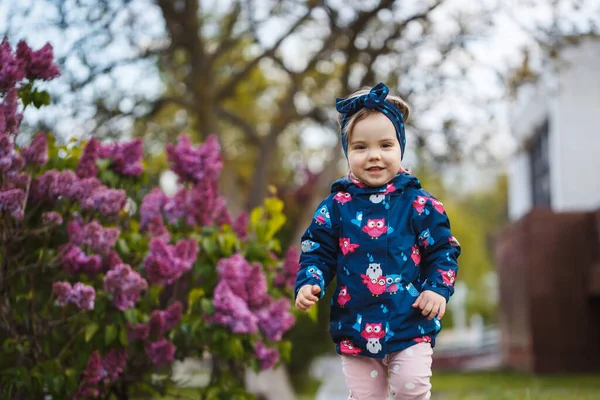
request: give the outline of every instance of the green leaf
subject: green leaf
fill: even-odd
[[[211,315],[213,314],[215,310],[213,302],[206,298],[203,298],[201,301],[201,308],[203,312],[210,316]]]
[[[50,94],[46,91],[37,92],[37,88],[33,93],[33,103],[35,107],[39,109],[40,108],[45,105],[49,105],[51,101]]]
[[[116,338],[117,336],[118,331],[116,326],[112,324],[105,327],[105,345],[108,346],[112,344]]]
[[[258,207],[254,209],[253,209],[250,214],[250,221],[252,226],[256,227],[263,218],[263,216],[264,212],[262,208]]]
[[[276,197],[272,197],[271,198],[267,198],[264,202],[266,211],[271,215],[274,215],[282,213],[284,206],[284,202],[278,198]]]
[[[213,254],[216,252],[217,248],[217,244],[214,238],[210,237],[204,237],[202,241],[202,246],[207,254]]]
[[[127,328],[123,326],[122,326],[120,330],[119,339],[120,343],[124,346],[126,347],[128,344],[128,339]]]
[[[306,312],[306,314],[314,323],[317,323],[318,317],[318,305],[316,305],[312,307]]]
[[[119,252],[124,255],[128,255],[130,252],[130,250],[125,239],[121,238],[119,240],[118,238],[117,244]]]
[[[96,323],[91,323],[87,325],[85,329],[85,342],[89,342],[94,335],[97,331],[99,327],[100,326]]]
[[[126,321],[132,324],[135,324],[137,321],[136,309],[134,308],[128,308],[124,313],[124,314]]]

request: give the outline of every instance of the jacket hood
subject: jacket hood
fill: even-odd
[[[389,184],[393,184],[392,192],[402,192],[407,188],[411,187],[419,190],[421,187],[420,181],[415,177],[405,172],[402,172],[395,176],[389,183],[379,187],[370,187],[365,185],[353,183],[349,176],[345,176],[335,181],[331,186],[331,193],[334,193],[342,191],[352,193],[361,193],[368,194],[386,192],[390,193],[388,190]]]

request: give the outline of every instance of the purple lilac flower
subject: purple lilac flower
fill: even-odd
[[[120,264],[124,263],[123,262],[120,257],[115,251],[111,250],[105,255],[104,260],[104,265],[106,269],[113,269],[116,265]]]
[[[103,186],[101,182],[95,177],[91,177],[78,180],[72,184],[71,189],[67,197],[77,201],[84,206],[88,206],[88,208],[93,208],[93,203],[87,204],[86,201],[96,189]]]
[[[18,95],[16,87],[11,87],[6,92],[2,103],[0,103],[0,133],[3,133],[11,135],[16,135],[23,116],[22,113],[18,113]]]
[[[84,272],[90,275],[94,275],[102,271],[102,259],[100,255],[88,255],[79,247],[70,243],[61,248],[61,261],[64,267],[68,272],[73,273]]]
[[[257,309],[266,306],[270,304],[271,298],[268,293],[267,288],[267,281],[260,264],[256,264],[252,266],[245,280],[245,286],[247,294],[248,304],[251,309]]]
[[[57,304],[64,307],[69,303],[72,291],[72,287],[70,283],[66,282],[54,282],[52,288],[53,293],[57,296],[57,301],[56,299]]]
[[[52,289],[54,294],[57,296],[57,304],[64,307],[69,303],[73,303],[80,309],[93,310],[96,294],[94,288],[86,285],[80,282],[75,283],[72,287],[68,282],[54,282]]]
[[[48,160],[48,141],[45,133],[39,133],[33,140],[30,146],[25,148],[21,148],[21,154],[27,164],[41,165],[45,165]]]
[[[13,159],[18,155],[14,148],[14,143],[12,138],[7,134],[3,134],[0,125],[0,173],[9,171],[11,168],[13,163]]]
[[[237,235],[240,240],[243,241],[247,240],[248,234],[248,224],[249,220],[248,215],[245,211],[244,213],[240,214],[237,219],[233,223],[233,229]]]
[[[165,338],[162,338],[155,342],[146,342],[145,347],[146,352],[148,356],[151,360],[153,364],[159,366],[173,361],[176,348],[174,344]]]
[[[143,291],[147,290],[147,281],[141,277],[137,271],[133,271],[129,265],[125,264],[119,264],[106,273],[104,280],[104,290],[113,295],[113,303],[116,308],[123,311],[134,306]]]
[[[187,211],[189,207],[188,203],[189,201],[189,192],[187,188],[181,188],[175,195],[165,200],[163,208],[164,214],[169,224],[175,224],[181,218],[187,215]]]
[[[20,41],[17,46],[17,57],[22,60],[26,76],[30,79],[35,79],[50,80],[60,75],[60,72],[56,64],[53,63],[53,47],[48,43],[40,49],[34,52],[24,41]]]
[[[98,210],[103,216],[115,216],[124,209],[127,201],[127,196],[125,191],[121,189],[110,189],[103,185],[102,187],[95,189],[90,197],[91,208]]]
[[[258,332],[258,317],[251,312],[246,301],[237,295],[229,286],[225,280],[221,280],[217,285],[214,292],[213,304],[215,308],[214,314],[210,316],[209,321],[215,323],[229,327],[235,333],[248,333],[252,334]]]
[[[97,159],[98,159],[101,147],[100,142],[96,138],[92,138],[87,142],[82,154],[77,165],[76,170],[77,175],[81,178],[86,178],[95,177],[98,171],[95,164]]]
[[[73,287],[73,290],[71,294],[71,301],[76,304],[78,308],[82,309],[93,310],[94,306],[95,298],[96,293],[93,287],[85,285],[81,282],[77,282]]]
[[[190,270],[197,257],[198,249],[197,243],[193,240],[180,240],[175,246],[167,244],[158,238],[153,238],[149,244],[150,251],[145,260],[145,265],[147,277],[152,283],[171,284],[176,280],[184,273]]]
[[[16,219],[22,219],[24,215],[23,206],[24,199],[25,195],[24,191],[20,189],[12,189],[4,191],[0,191],[0,213],[6,212]]]
[[[192,225],[209,226],[213,224],[215,219],[214,211],[216,205],[217,189],[216,182],[212,182],[205,180],[197,183],[191,190],[189,215],[188,224]]]
[[[50,212],[44,212],[42,215],[42,221],[44,226],[57,225],[61,225],[63,221],[61,214],[57,212],[52,211]]]
[[[73,186],[78,184],[79,180],[77,176],[73,171],[67,170],[62,171],[58,172],[54,175],[54,179],[49,179],[49,186],[47,192],[50,197],[48,200],[52,201],[61,198],[71,198],[73,193]]]
[[[140,209],[140,214],[141,218],[140,225],[141,230],[145,230],[148,224],[153,218],[158,217],[162,219],[162,209],[169,198],[164,194],[160,188],[154,188],[151,192],[144,196]]]
[[[165,242],[165,244],[169,242],[171,237],[169,232],[163,222],[162,218],[158,214],[148,222],[147,226],[148,234],[152,237],[156,237]]]
[[[105,228],[97,221],[95,220],[82,227],[80,222],[76,221],[69,222],[68,227],[68,234],[70,242],[78,246],[85,246],[94,251],[100,253],[106,253],[115,245],[121,231],[117,228]]]
[[[226,199],[222,196],[220,196],[216,199],[214,213],[216,219],[217,225],[221,226],[225,224],[231,225],[232,221],[231,216],[226,206]]]
[[[276,274],[274,278],[274,286],[280,288],[293,289],[295,285],[295,281],[297,273],[300,267],[299,264],[299,254],[297,249],[293,246],[288,249],[282,267],[278,269]]]
[[[98,352],[94,351],[90,356],[85,370],[77,392],[74,397],[74,399],[83,398],[94,398],[99,395],[99,391],[97,387],[102,377],[102,361]]]
[[[170,330],[179,322],[182,316],[183,306],[180,301],[176,301],[163,311],[159,310],[154,310],[149,321],[149,331],[151,337],[158,337]]]
[[[15,86],[17,82],[21,81],[25,77],[25,73],[22,61],[13,55],[12,50],[7,38],[5,37],[0,44],[0,92],[6,91],[7,89]]]
[[[123,372],[125,368],[127,361],[127,354],[125,349],[111,349],[105,356],[102,362],[102,367],[101,372],[104,377],[110,382],[115,382]]]
[[[295,318],[289,311],[290,305],[288,299],[282,298],[273,303],[269,306],[261,310],[256,313],[259,319],[258,323],[261,330],[268,339],[274,341],[281,340],[283,334],[293,326],[295,322]]]
[[[180,135],[177,145],[167,144],[167,157],[171,164],[171,168],[181,179],[196,183],[203,180],[216,181],[218,178],[223,165],[220,151],[220,147],[216,136],[210,135],[206,140],[204,144],[194,149],[190,140],[186,135]]]
[[[123,175],[130,176],[138,176],[142,174],[144,170],[142,163],[143,149],[143,143],[140,137],[132,141],[123,143],[114,143],[103,146],[100,152],[100,156],[103,158],[108,158],[112,159],[112,168],[117,172]]]
[[[261,362],[261,370],[271,369],[278,361],[280,356],[277,349],[268,348],[264,343],[260,342],[256,342],[254,350],[255,350],[255,355],[257,359]]]
[[[138,323],[138,324],[134,326],[130,324],[128,326],[128,337],[130,341],[137,340],[144,340],[148,338],[149,336],[149,324]]]

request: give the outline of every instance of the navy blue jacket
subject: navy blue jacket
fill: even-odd
[[[383,187],[374,188],[354,183],[347,178],[340,179],[331,186],[331,194],[319,206],[310,225],[302,237],[300,263],[300,269],[297,275],[295,293],[306,284],[321,285],[321,298],[332,279],[337,275],[337,284],[332,300],[330,318],[330,334],[339,354],[356,354],[382,359],[387,354],[400,351],[418,342],[431,342],[433,346],[442,324],[436,318],[429,320],[421,314],[421,310],[411,307],[421,291],[430,290],[442,295],[448,300],[453,293],[460,247],[457,240],[451,234],[449,221],[442,204],[421,188],[418,179],[403,172]]]

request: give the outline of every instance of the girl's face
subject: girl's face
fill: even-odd
[[[401,167],[401,150],[394,126],[390,120],[379,111],[368,115],[354,124],[350,133],[347,153],[348,157],[349,168],[355,177],[368,186],[377,187],[384,185],[397,175]]]

